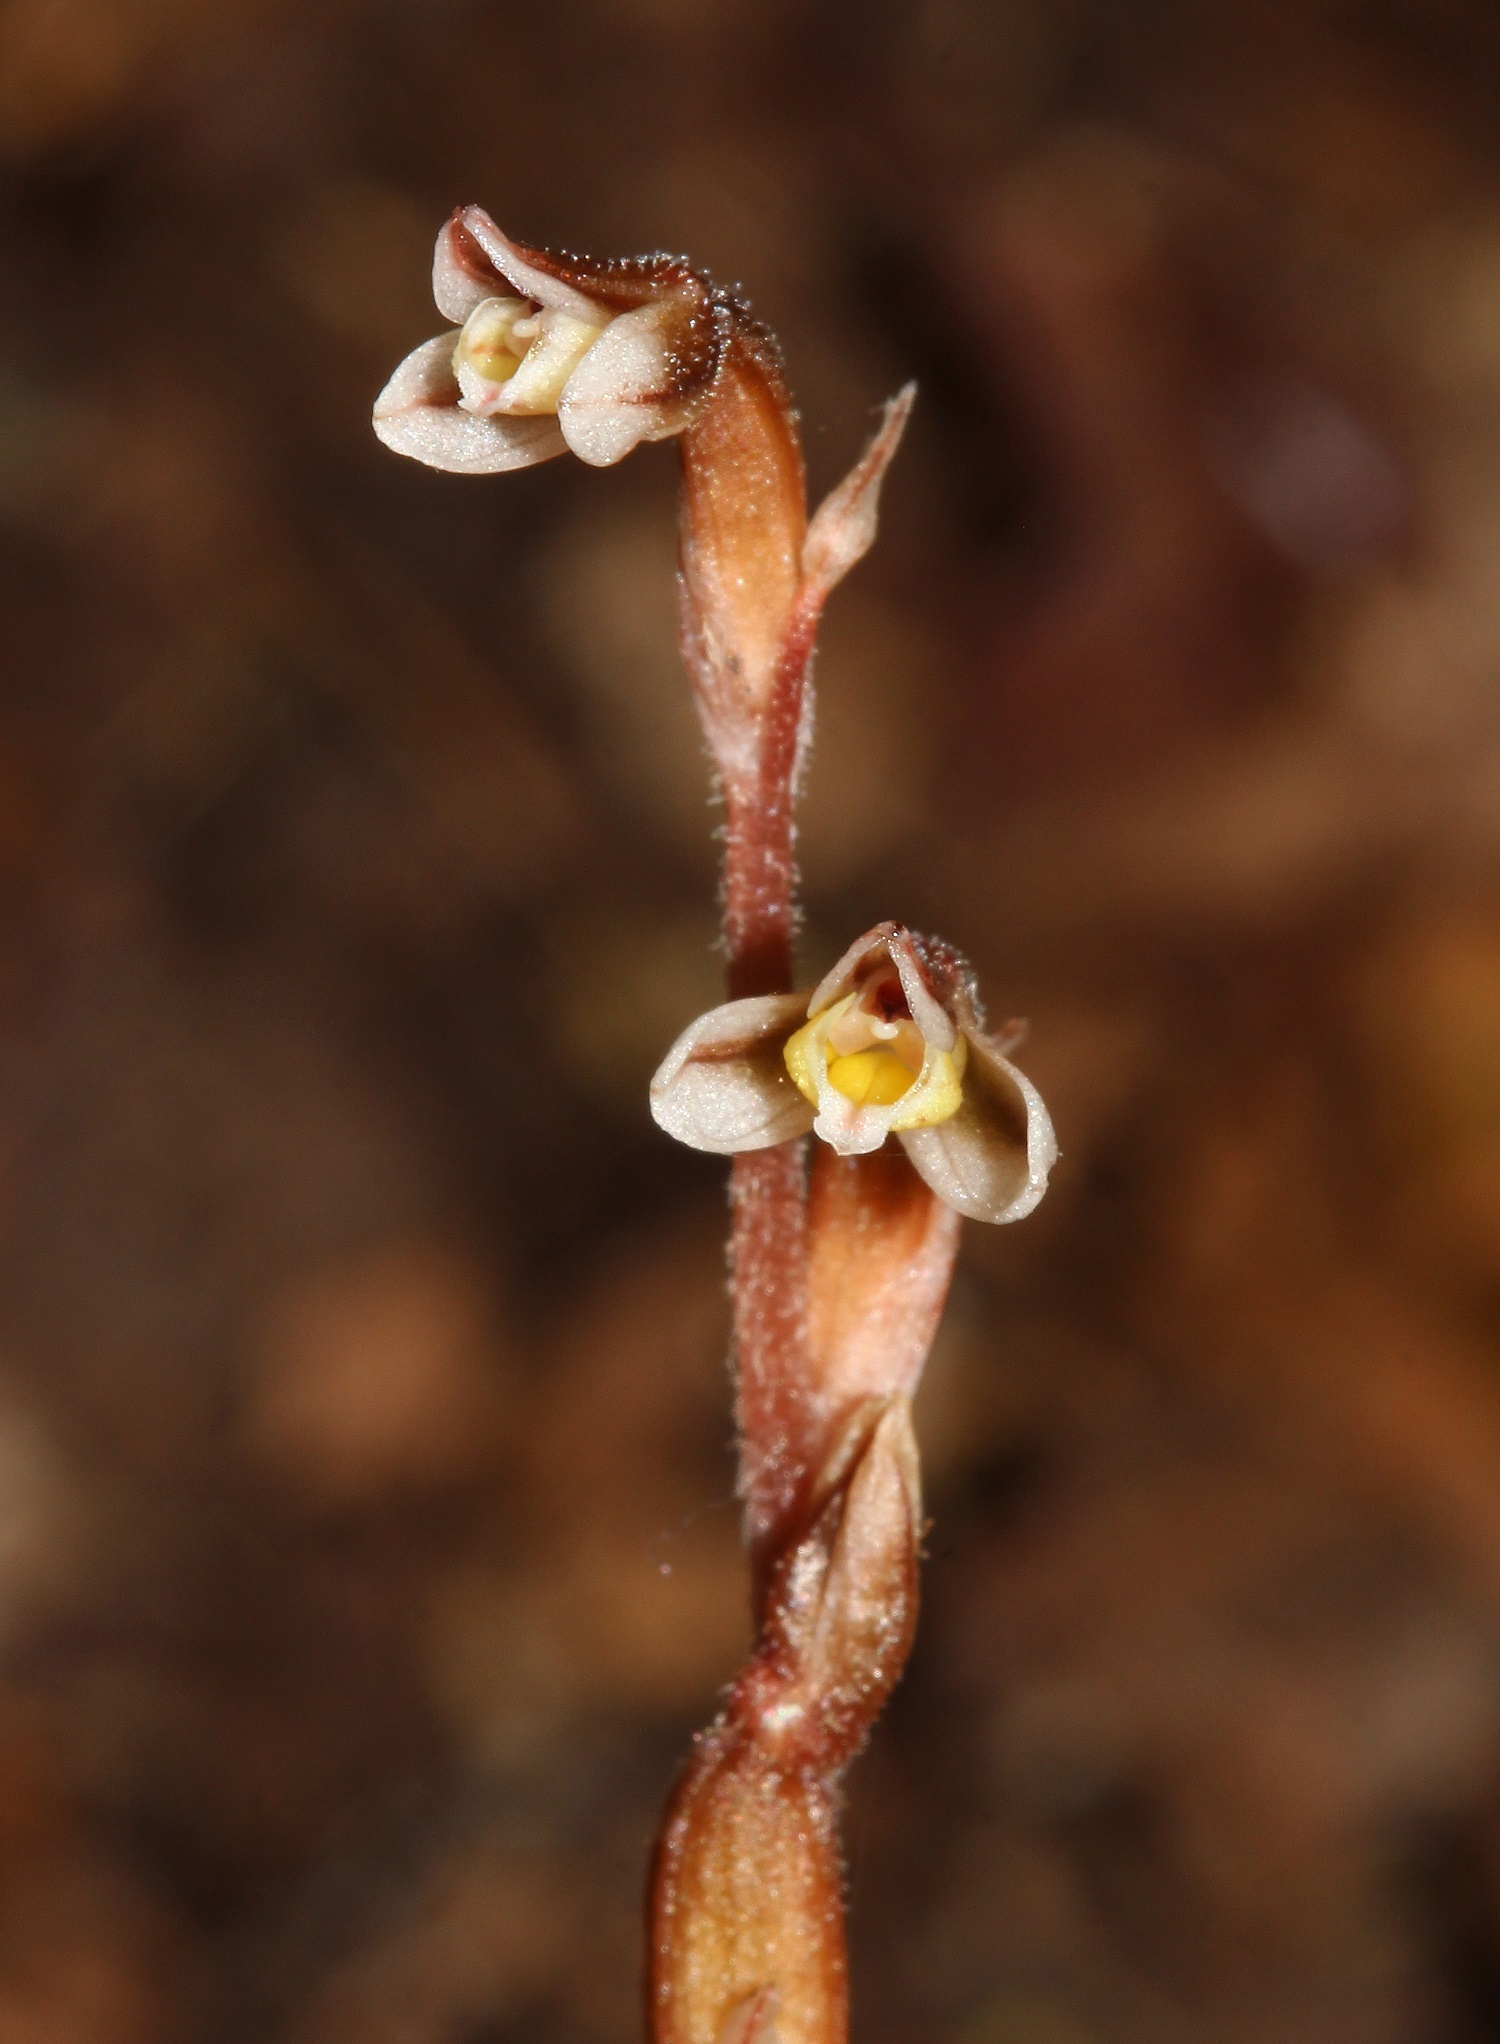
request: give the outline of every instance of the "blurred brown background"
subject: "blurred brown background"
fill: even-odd
[[[848,1838],[861,2044],[1467,2044],[1500,2032],[1500,16],[1464,0],[587,0],[535,9],[453,0],[0,0],[0,1266],[0,2044],[624,2044],[638,2035],[638,1891],[656,1809],[744,1642],[723,1357],[722,1168],[657,1136],[643,1094],[660,1050],[714,993],[712,812],[672,640],[673,451],[475,483],[397,462],[369,434],[369,402],[400,354],[431,332],[430,242],[454,202],[477,199],[518,235],[608,253],[667,246],[740,283],[783,337],[821,491],[908,374],[923,387],[876,553],[832,607],[805,840],[810,974],[879,915],[941,930],[972,953],[997,1014],[1022,1013],[1065,1153],[1046,1206],[1020,1229],[971,1234],[921,1415],[933,1514],[924,1631],[909,1679],[853,1785]]]

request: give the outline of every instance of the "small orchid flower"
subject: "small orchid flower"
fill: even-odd
[[[1004,1055],[1019,1036],[986,1034],[970,971],[952,947],[886,921],[863,935],[813,991],[730,1001],[699,1018],[679,1037],[651,1082],[652,1115],[666,1131],[694,1148],[721,1154],[763,1149],[811,1131],[843,1156],[868,1155],[894,1134],[930,1190],[961,1214],[993,1223],[1019,1220],[1039,1203],[1058,1150],[1041,1096]]]
[[[456,329],[422,344],[401,363],[375,403],[373,427],[386,446],[443,470],[487,474],[528,466],[569,450],[593,466],[612,466],[643,441],[672,437],[693,421],[712,391],[734,322],[747,320],[742,308],[683,263],[665,256],[599,261],[530,248],[508,239],[479,206],[455,210],[436,241],[433,281],[437,307]]]

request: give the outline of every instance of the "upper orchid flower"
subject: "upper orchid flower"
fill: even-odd
[[[1040,1201],[1058,1151],[1050,1119],[1036,1089],[1004,1056],[1016,1037],[986,1035],[970,972],[953,948],[886,921],[860,937],[815,990],[731,1001],[700,1017],[679,1037],[651,1082],[651,1111],[662,1128],[695,1148],[723,1154],[770,1147],[811,1130],[843,1156],[869,1153],[894,1133],[930,1189],[958,1212],[990,1223],[1018,1220]]]
[[[437,238],[433,282],[437,307],[458,329],[420,345],[397,369],[373,408],[375,432],[387,446],[443,470],[485,474],[531,465],[569,449],[592,466],[614,465],[641,442],[677,435],[697,416],[714,385],[733,320],[747,317],[732,300],[678,260],[661,256],[601,262],[529,248],[508,239],[480,207],[458,208]]]

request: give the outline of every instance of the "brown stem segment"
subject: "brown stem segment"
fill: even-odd
[[[649,2008],[655,2044],[727,2044],[740,2024],[777,2044],[841,2044],[847,2033],[847,1983],[837,1822],[841,1773],[862,1743],[904,1666],[916,1621],[920,1491],[908,1401],[897,1397],[856,1423],[826,1467],[803,1532],[776,1560],[758,1650],[738,1679],[721,1720],[701,1739],[668,1807],[651,1881]]]
[[[712,403],[682,438],[681,552],[682,648],[726,802],[723,904],[727,987],[731,998],[791,989],[795,885],[793,807],[796,754],[815,619],[803,619],[801,554],[807,528],[803,462],[793,414],[772,344],[753,324],[736,321]],[[768,1527],[786,1508],[798,1480],[807,1376],[804,1327],[805,1205],[802,1144],[737,1157],[733,1170],[731,1250],[742,1491],[752,1552],[759,1558]]]
[[[740,1485],[755,1583],[754,1602],[759,1610],[767,1558],[775,1553],[775,1539],[804,1482],[806,1445],[810,1429],[810,1386],[806,1358],[806,1304],[805,1145],[799,1142],[741,1155],[734,1160],[731,1179],[731,1277],[734,1309],[737,1424],[741,1458]]]
[[[668,1808],[651,1880],[649,2023],[654,2044],[842,2044],[848,2031],[838,1814],[841,1777],[901,1672],[915,1625],[921,1500],[908,1402],[946,1290],[957,1226],[900,1154],[841,1160],[817,1147],[810,1211],[804,1141],[738,1155],[733,1163],[731,1248],[740,1468],[759,1642],[720,1719],[701,1739]],[[790,991],[795,913],[794,804],[816,627],[827,593],[873,536],[875,496],[910,405],[909,392],[887,409],[886,425],[808,531],[800,444],[774,352],[763,333],[736,313],[712,402],[682,437],[681,643],[725,799],[724,938],[730,999]]]
[[[752,773],[724,778],[726,813],[723,909],[727,991],[730,998],[786,991],[792,986],[796,880],[794,811],[799,747],[821,601],[804,596],[792,610],[780,656],[759,716],[758,755]]]
[[[703,1737],[669,1804],[653,1873],[652,1972],[648,1992],[655,2044],[717,2044],[732,2032],[737,2014],[765,1995],[771,2036],[780,2044],[833,2044],[848,2033],[847,1965],[842,1922],[838,1792],[817,1769],[787,1768],[760,1750],[754,1729],[726,1720]]]
[[[757,1612],[761,1605],[767,1558],[775,1553],[778,1530],[806,1478],[808,1443],[816,1422],[806,1341],[807,1234],[803,1142],[736,1157],[732,1173],[731,1265],[734,1303],[740,1477]],[[796,604],[760,723],[760,756],[749,794],[727,782],[723,920],[729,997],[790,990],[795,909],[794,805],[797,758],[819,603]]]
[[[788,991],[792,985],[795,875],[793,809],[797,750],[817,609],[803,600],[801,554],[807,528],[803,463],[793,415],[773,348],[760,330],[742,321],[731,336],[713,402],[682,438],[681,560],[683,650],[726,802],[723,898],[727,988],[731,998]],[[768,1526],[785,1511],[799,1479],[807,1379],[804,1324],[805,1218],[804,1167],[800,1144],[738,1157],[733,1168],[731,1265],[735,1313],[741,1477],[751,1549],[760,1553]]]

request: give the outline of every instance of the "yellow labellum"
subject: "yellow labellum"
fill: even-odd
[[[455,347],[455,368],[461,359],[490,382],[507,382],[515,375],[535,336],[536,322],[527,301],[516,299],[490,299],[478,306],[466,321]],[[525,336],[516,334],[518,324],[527,328]]]
[[[900,1058],[887,1049],[872,1048],[829,1060],[827,1068],[828,1081],[837,1091],[857,1105],[888,1106],[899,1100],[914,1084],[914,1075]]]
[[[817,1105],[818,1089],[810,1066],[809,1052],[813,1035],[818,1026],[817,1022],[809,1022],[795,1032],[784,1045],[783,1056],[788,1072],[798,1089],[810,1103]]]
[[[891,1127],[894,1131],[939,1125],[957,1113],[963,1098],[962,1076],[967,1059],[967,1042],[959,1034],[952,1053],[936,1053],[931,1056],[924,1078],[912,1090],[901,1110],[892,1118]]]
[[[951,1053],[929,1051],[919,1076],[894,1052],[879,1045],[826,1060],[826,1082],[856,1106],[888,1107],[903,1102],[890,1124],[893,1131],[937,1125],[951,1118],[963,1102],[962,1078],[967,1058],[967,1044],[961,1035]],[[785,1044],[783,1055],[787,1071],[805,1098],[817,1106],[820,1094],[810,1055],[815,1039],[825,1042],[829,1025],[849,1003],[845,1000],[796,1031]]]

